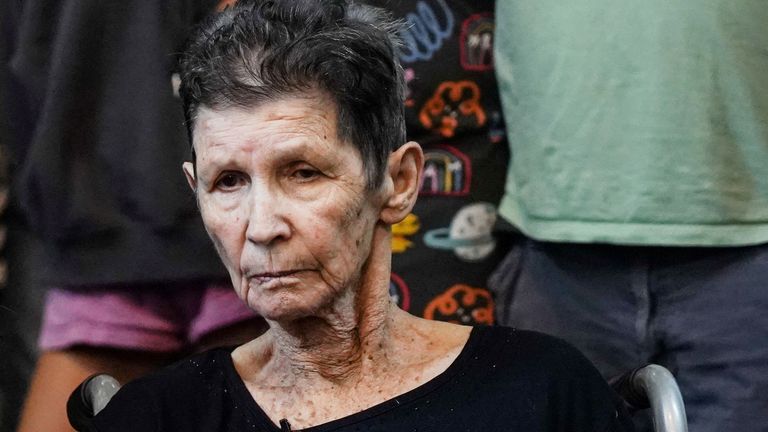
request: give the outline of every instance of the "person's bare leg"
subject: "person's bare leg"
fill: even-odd
[[[66,401],[73,390],[90,375],[103,372],[112,375],[122,384],[158,368],[170,362],[173,358],[168,354],[163,354],[90,347],[80,347],[57,351],[48,351],[43,353],[38,360],[31,382],[18,427],[18,432],[35,432],[39,431],[60,432],[69,432],[73,431],[69,424],[66,413]]]

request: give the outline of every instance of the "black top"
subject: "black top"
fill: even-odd
[[[459,356],[445,372],[414,390],[361,412],[308,429],[313,432],[330,431],[522,431],[581,431],[588,432],[633,430],[620,401],[589,362],[575,349],[561,340],[537,333],[500,327],[475,327]],[[231,362],[231,349],[217,349],[196,356],[125,386],[95,419],[96,431],[281,431],[254,402]]]

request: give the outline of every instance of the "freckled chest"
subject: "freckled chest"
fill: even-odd
[[[360,412],[392,399],[422,384],[423,376],[422,372],[399,372],[401,373],[388,374],[375,382],[364,382],[351,389],[344,389],[340,387],[333,387],[317,390],[303,390],[292,387],[288,391],[284,388],[248,386],[252,394],[259,395],[257,402],[260,407],[276,425],[282,419],[288,419],[294,429],[302,429],[322,424]]]

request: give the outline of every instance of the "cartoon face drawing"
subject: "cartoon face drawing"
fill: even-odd
[[[482,288],[476,288],[463,284],[456,284],[443,293],[434,298],[425,309],[424,318],[445,321],[468,325],[477,324],[494,324],[494,302],[489,291]]]
[[[442,136],[448,138],[454,136],[457,130],[477,128],[483,126],[486,122],[486,114],[480,103],[481,92],[477,84],[471,81],[447,81],[440,84],[432,96],[421,109],[419,115],[419,120],[424,127],[438,132]]]

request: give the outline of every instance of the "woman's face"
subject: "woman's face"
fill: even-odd
[[[335,106],[329,98],[318,95],[310,98],[292,97],[266,103],[254,109],[200,110],[195,124],[196,176],[188,162],[184,169],[196,192],[204,224],[228,270],[237,293],[256,312],[271,320],[292,319],[313,315],[359,282],[362,270],[371,252],[371,237],[379,217],[380,199],[377,193],[366,191],[363,166],[359,151],[351,144],[337,139]]]

